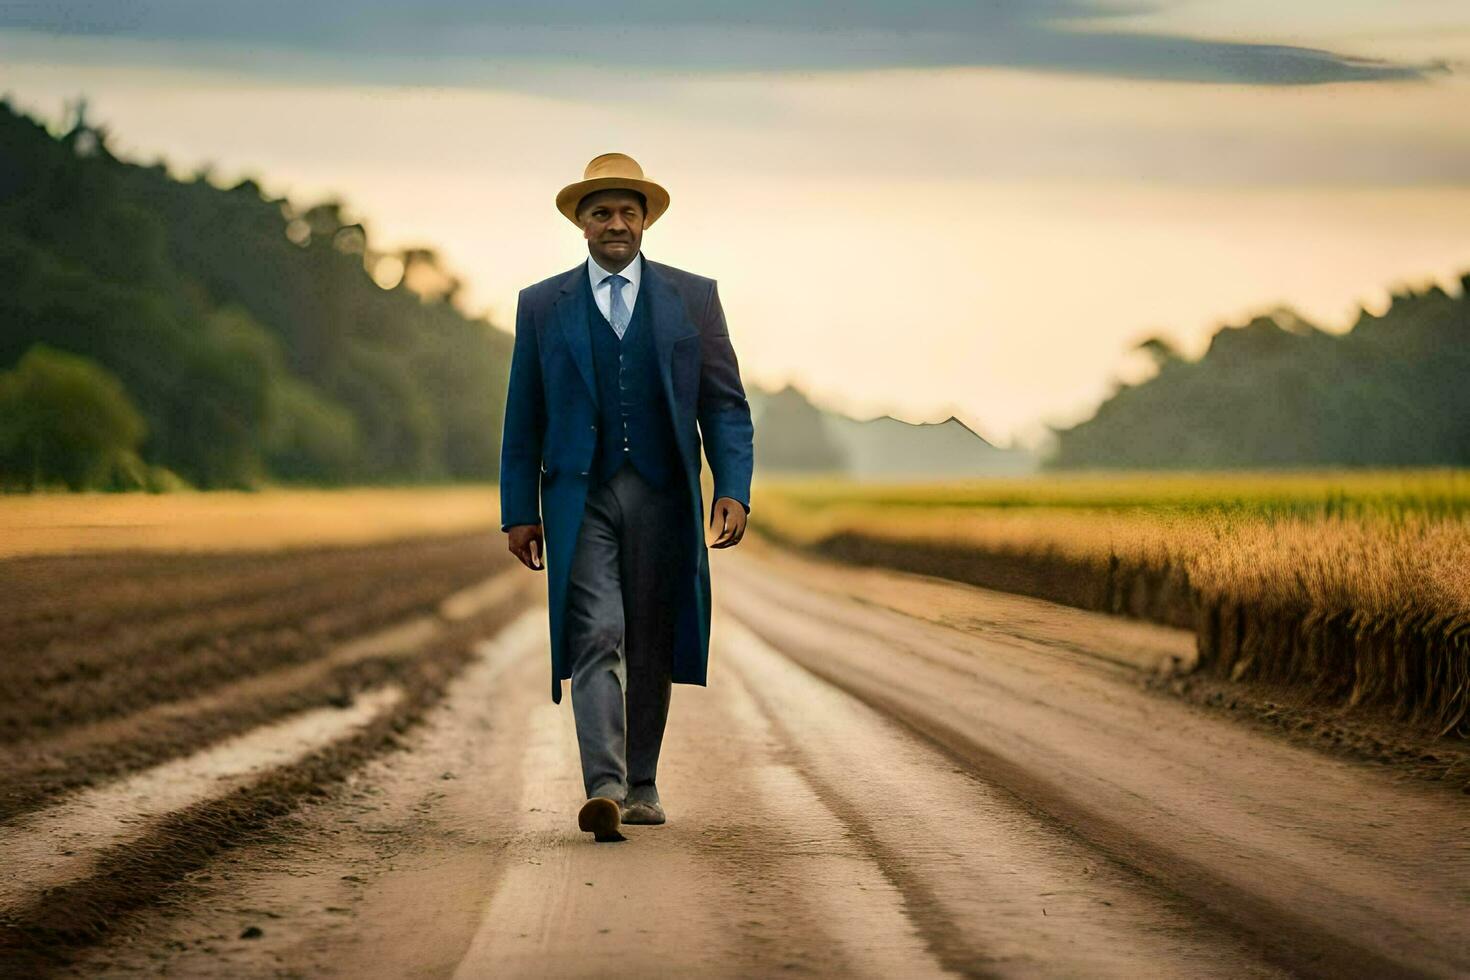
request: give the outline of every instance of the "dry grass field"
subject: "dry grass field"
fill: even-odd
[[[155,495],[135,493],[55,493],[0,495],[0,558],[26,555],[128,550],[165,551],[253,551],[315,545],[350,545],[499,528],[498,490],[491,484],[438,487],[323,489],[275,489],[256,492],[234,491],[184,492]]]
[[[758,489],[756,527],[780,541],[850,560],[893,566],[1192,628],[1198,632],[1202,665],[1224,676],[1289,683],[1331,703],[1387,706],[1404,718],[1448,732],[1465,725],[1470,704],[1470,475],[1460,470],[1238,474],[1093,474],[922,485],[862,485],[825,481],[765,482]]]

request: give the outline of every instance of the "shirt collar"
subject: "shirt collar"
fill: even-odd
[[[629,283],[636,291],[640,283],[643,260],[641,250],[633,260],[619,273],[628,279]],[[604,279],[613,273],[601,267],[589,252],[588,261],[588,269],[592,284],[594,288],[601,285]]]

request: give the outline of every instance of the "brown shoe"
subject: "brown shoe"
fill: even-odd
[[[618,801],[605,797],[591,797],[583,804],[578,815],[578,826],[583,831],[593,833],[595,842],[610,842],[627,840],[619,831],[620,817],[620,807]]]

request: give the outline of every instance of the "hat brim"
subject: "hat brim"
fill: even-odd
[[[657,183],[643,179],[609,176],[582,180],[566,186],[557,194],[556,203],[558,210],[572,222],[580,227],[576,214],[577,206],[583,197],[593,192],[608,189],[622,189],[638,191],[644,195],[647,203],[647,213],[644,223],[645,227],[651,226],[668,208],[670,199],[667,191]]]

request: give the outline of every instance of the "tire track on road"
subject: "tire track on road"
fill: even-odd
[[[800,771],[825,805],[842,820],[904,896],[911,916],[935,956],[950,970],[969,976],[1142,976],[1181,973],[1199,977],[1279,976],[1231,935],[1194,918],[1190,907],[1128,875],[1037,818],[1008,794],[955,767],[949,755],[846,691],[803,669],[738,621],[720,620],[721,652],[735,664],[747,687],[800,761]]]
[[[583,797],[572,706],[538,703],[531,709],[516,825],[495,890],[483,907],[480,929],[454,974],[458,977],[583,976],[598,972],[601,964],[634,975],[740,977],[783,974],[885,978],[939,976],[946,972],[928,955],[902,911],[901,897],[800,776],[784,745],[729,666],[721,664],[708,687],[677,687],[657,781],[670,821],[661,827],[626,827],[627,842],[597,845],[575,828],[575,812]]]
[[[1270,742],[1214,719],[1200,719],[1178,704],[1153,705],[1145,694],[1097,675],[1084,684],[1076,666],[1047,665],[1045,656],[975,643],[965,672],[929,660],[955,658],[959,633],[768,580],[747,585],[754,571],[737,567],[738,587],[725,590],[725,607],[785,656],[944,750],[968,771],[1008,791],[1059,831],[1191,905],[1196,922],[1226,925],[1268,962],[1297,973],[1395,976],[1453,973],[1466,964],[1464,901],[1454,888],[1455,868],[1465,868],[1464,815],[1443,801]],[[1369,814],[1415,813],[1396,834]],[[1190,795],[1207,766],[1206,797]],[[1318,798],[1338,805],[1317,807],[1306,801]]]

